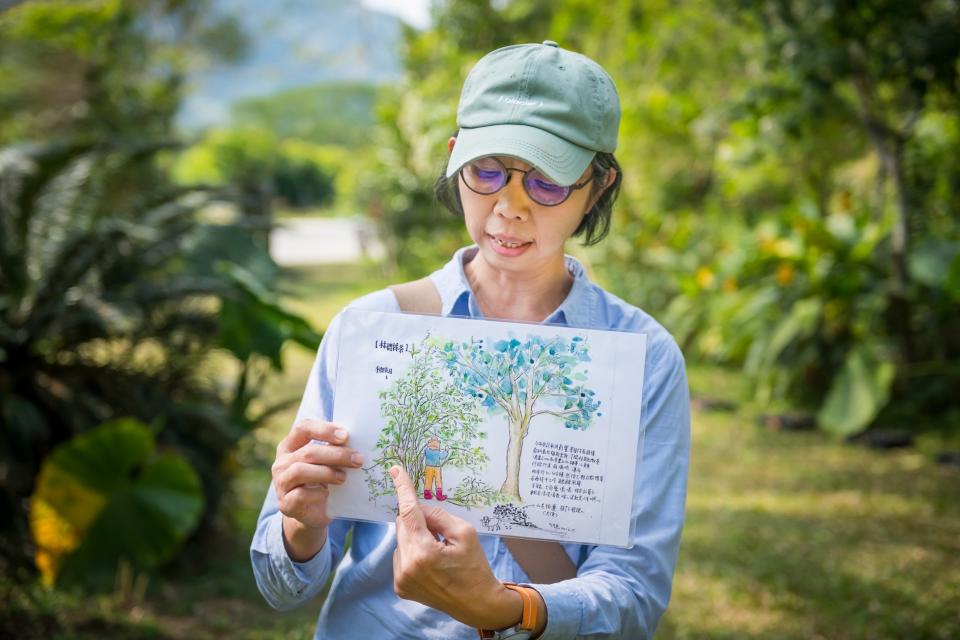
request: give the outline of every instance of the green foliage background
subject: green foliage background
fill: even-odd
[[[239,126],[269,130],[281,138],[293,138],[320,145],[329,145],[355,148],[371,144],[374,121],[374,108],[378,92],[375,86],[357,82],[331,82],[325,84],[288,89],[264,98],[252,98],[238,102],[232,108],[231,120]]]
[[[171,559],[188,535],[212,534],[231,481],[230,461],[238,442],[283,403],[263,403],[258,390],[269,370],[282,370],[282,347],[291,341],[315,349],[321,337],[304,319],[284,308],[273,288],[277,270],[262,240],[264,222],[240,212],[228,220],[214,219],[208,206],[238,190],[194,183],[176,183],[170,171],[180,144],[174,137],[172,119],[180,100],[182,73],[190,55],[232,56],[241,42],[232,22],[199,3],[148,1],[134,3],[105,1],[33,2],[0,13],[0,114],[0,447],[0,567],[14,576],[29,575],[34,560],[46,577],[108,588],[120,564],[144,573]],[[66,485],[80,487],[83,473],[66,482],[61,472],[71,451],[116,464],[116,483],[93,482],[92,489],[112,498],[96,521],[77,524],[96,514],[53,496]],[[62,523],[60,540],[27,529],[27,515],[36,516],[36,508],[46,508],[46,521]],[[99,425],[130,416],[127,438],[92,437],[108,428]],[[51,472],[60,482],[37,481],[42,468]],[[128,480],[140,489],[115,492]],[[148,536],[134,524],[150,521]],[[108,528],[112,545],[102,545]]]
[[[661,320],[682,343],[697,390],[731,399],[737,386],[750,407],[730,416],[697,416],[690,507],[673,611],[660,627],[663,637],[769,637],[956,636],[956,479],[915,451],[882,456],[832,445],[809,433],[795,438],[743,429],[755,411],[799,405],[838,438],[872,426],[960,434],[960,212],[960,20],[956,3],[933,0],[719,1],[445,0],[434,4],[432,28],[405,32],[403,81],[396,87],[312,86],[237,105],[229,120],[183,149],[172,124],[189,66],[240,57],[249,36],[207,2],[167,0],[34,0],[0,12],[0,466],[0,569],[5,577],[28,577],[36,549],[27,527],[28,498],[53,497],[60,514],[72,513],[59,491],[83,482],[38,482],[44,463],[56,470],[66,451],[105,451],[81,437],[128,415],[138,455],[131,474],[119,478],[114,523],[131,517],[122,507],[157,460],[166,460],[164,476],[189,499],[189,509],[161,520],[147,554],[130,534],[123,545],[85,548],[101,584],[109,584],[117,546],[145,558],[135,569],[153,573],[188,541],[198,550],[180,569],[212,549],[194,530],[194,516],[210,528],[239,468],[237,445],[302,387],[310,357],[278,383],[268,373],[289,365],[284,344],[315,345],[319,335],[286,307],[264,242],[274,207],[368,215],[379,224],[388,253],[385,270],[348,285],[352,269],[285,274],[311,315],[393,280],[427,274],[467,241],[461,222],[435,205],[431,187],[445,164],[459,90],[473,62],[496,46],[549,39],[597,59],[612,73],[624,111],[618,154],[626,178],[609,239],[590,250],[572,247],[602,283]],[[123,622],[106,622],[91,602],[63,591],[13,592],[3,583],[1,628],[40,637],[89,624],[92,637],[155,637],[165,634],[137,619],[139,605],[121,605]],[[237,624],[238,610],[194,616],[204,638],[237,632],[255,638],[270,616],[253,605],[255,594],[242,605],[248,624]],[[242,548],[224,573],[195,583],[187,608],[209,596],[250,582]],[[252,455],[241,502],[244,527],[254,520],[268,472]],[[205,206],[218,198],[235,202],[243,215],[226,221]],[[697,382],[704,362],[737,370]],[[87,572],[79,555],[67,563],[74,578]],[[119,572],[115,589],[128,596],[130,573]],[[299,631],[311,636],[316,616],[307,611]],[[257,435],[257,448],[287,428]]]
[[[437,5],[432,29],[407,34],[404,85],[380,103],[381,139],[376,177],[362,196],[379,221],[399,272],[416,276],[437,267],[464,238],[461,223],[432,204],[431,189],[444,164],[447,138],[453,134],[459,88],[470,67],[483,54],[499,46],[550,39],[597,59],[615,79],[624,109],[617,155],[625,175],[611,236],[597,247],[581,251],[612,290],[656,316],[678,337],[688,357],[741,367],[744,391],[765,402],[790,401],[815,412],[822,427],[842,437],[878,422],[904,427],[903,416],[918,411],[954,428],[960,424],[960,407],[951,391],[960,381],[960,170],[958,166],[960,11],[953,3],[744,1],[735,3],[613,1],[609,3],[454,0]]]

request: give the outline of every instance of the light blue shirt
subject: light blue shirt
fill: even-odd
[[[548,620],[542,640],[569,640],[575,638],[650,638],[668,602],[684,516],[690,437],[689,397],[683,358],[673,338],[650,316],[590,282],[581,263],[567,256],[567,267],[575,279],[570,294],[544,323],[586,328],[648,333],[641,424],[642,447],[638,457],[633,498],[630,549],[566,543],[562,545],[579,570],[576,578],[552,584],[533,584],[547,604]],[[284,548],[276,496],[271,486],[266,497],[251,546],[251,557],[258,588],[273,608],[290,609],[310,600],[323,588],[332,570],[337,572],[319,618],[315,638],[336,640],[427,639],[476,639],[477,632],[437,610],[397,597],[393,591],[392,558],[396,543],[395,525],[337,520],[330,525],[326,544],[313,559],[302,563],[291,561]],[[341,316],[332,319],[319,350],[296,418],[333,419],[334,385]],[[448,264],[430,276],[440,293],[443,315],[482,318],[462,265],[476,254],[475,246],[459,250]],[[531,583],[499,537],[480,534],[479,539],[495,575],[506,582]],[[392,313],[400,310],[389,288],[358,299],[349,306]],[[344,555],[345,539],[352,530],[352,545]]]
[[[449,451],[428,449],[425,452],[425,464],[428,466],[442,466],[449,455]]]

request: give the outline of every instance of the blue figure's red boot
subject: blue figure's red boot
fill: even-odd
[[[430,489],[425,489],[423,495],[425,500],[433,499],[433,495]],[[439,496],[440,492],[438,489],[438,494]]]
[[[442,491],[442,487],[438,487],[436,493],[436,499],[439,501],[443,501],[447,499],[447,496],[444,495]]]

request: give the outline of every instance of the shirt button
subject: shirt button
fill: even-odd
[[[555,48],[559,48],[559,46],[557,42],[550,40],[546,40],[541,43],[545,46],[550,46]]]

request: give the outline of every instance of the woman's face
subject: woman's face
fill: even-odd
[[[592,188],[588,187],[573,191],[567,200],[557,206],[543,206],[530,199],[522,185],[522,175],[510,171],[510,180],[501,190],[493,194],[481,195],[468,188],[458,175],[458,187],[468,233],[479,247],[480,255],[490,266],[515,272],[533,271],[562,257],[564,245],[578,227],[591,201]],[[499,160],[508,168],[527,170],[533,168],[528,163],[510,157],[500,156]],[[589,167],[577,182],[581,183],[589,177],[593,168]]]

